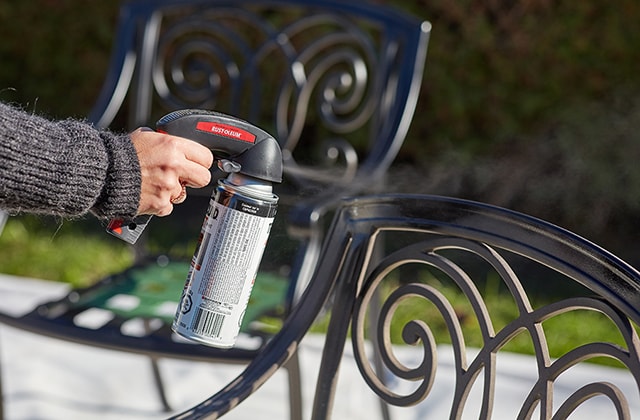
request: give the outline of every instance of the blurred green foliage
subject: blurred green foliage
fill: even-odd
[[[0,94],[0,100],[18,103],[37,112],[54,117],[84,117],[94,102],[106,73],[118,12],[118,2],[104,1],[42,0],[28,1],[9,0],[0,2]]]
[[[420,162],[439,152],[453,148],[471,154],[490,153],[497,144],[544,127],[561,110],[579,103],[603,100],[614,90],[640,91],[640,76],[636,66],[640,59],[640,2],[635,0],[562,2],[547,0],[522,0],[515,2],[484,0],[396,0],[393,4],[431,22],[433,26],[424,81],[416,118],[400,158]],[[0,62],[0,89],[13,88],[11,92],[3,91],[0,98],[35,107],[42,112],[56,117],[85,115],[95,99],[105,74],[120,2],[88,2],[68,0],[35,0],[30,2],[7,1],[0,4]]]
[[[484,0],[417,0],[402,2],[413,12],[430,20],[433,24],[421,105],[405,152],[425,151],[431,153],[454,147],[472,154],[491,152],[496,144],[542,129],[562,110],[580,103],[604,100],[614,91],[623,89],[637,94],[640,90],[640,75],[636,67],[640,59],[640,2],[634,0],[562,2],[549,0],[523,0],[512,2]]]

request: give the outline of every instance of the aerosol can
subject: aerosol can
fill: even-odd
[[[235,343],[276,212],[278,198],[272,191],[272,183],[282,181],[282,155],[277,141],[266,132],[244,121],[221,113],[198,110],[181,110],[166,115],[157,122],[158,131],[194,140],[210,148],[216,156],[219,168],[230,175],[219,181],[209,204],[181,297],[172,326],[173,331],[182,336],[207,345],[224,348],[232,347]],[[107,230],[133,244],[150,219],[146,218],[129,223],[113,220]]]

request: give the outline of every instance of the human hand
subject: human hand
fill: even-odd
[[[186,186],[198,188],[208,185],[211,179],[209,169],[213,163],[213,155],[210,149],[194,141],[154,131],[148,128],[140,128],[129,134],[136,150],[140,164],[142,183],[138,214],[148,214],[162,216],[169,215],[173,209],[173,205],[183,202],[186,197]]]

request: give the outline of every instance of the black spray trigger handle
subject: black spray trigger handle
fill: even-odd
[[[232,116],[212,111],[192,109],[173,111],[161,118],[156,124],[157,130],[185,138],[201,143],[213,151],[220,158],[236,165],[231,165],[223,163],[223,167],[227,167],[230,171],[220,168],[226,172],[237,172],[266,181],[281,183],[283,167],[281,150],[277,141],[265,131],[248,122]],[[240,169],[236,170],[239,164]]]
[[[175,111],[166,115],[159,120],[156,125],[157,130],[199,142],[222,156],[218,161],[218,166],[223,172],[232,173],[238,172],[252,177],[271,182],[281,182],[283,169],[281,150],[276,140],[263,130],[249,123],[238,118],[217,112],[193,109]],[[151,219],[151,215],[142,215],[130,221],[121,219],[112,219],[106,229],[111,234],[133,245],[141,235]],[[151,130],[145,126],[144,130]]]

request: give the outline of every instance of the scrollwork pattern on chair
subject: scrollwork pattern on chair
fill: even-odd
[[[450,418],[460,419],[472,387],[481,387],[483,396],[478,418],[491,419],[497,375],[496,355],[519,334],[527,333],[533,345],[538,377],[522,404],[518,419],[530,419],[538,409],[545,418],[567,418],[586,401],[597,396],[604,396],[610,400],[620,419],[631,419],[625,394],[615,384],[604,381],[587,383],[564,400],[554,413],[554,383],[575,366],[598,357],[615,359],[630,371],[640,388],[640,343],[636,331],[628,318],[615,308],[596,296],[582,296],[563,299],[534,309],[523,284],[500,250],[478,242],[459,238],[437,237],[432,239],[405,247],[391,253],[379,262],[362,283],[353,318],[352,340],[357,363],[367,384],[385,401],[396,406],[412,406],[427,398],[431,391],[436,373],[438,348],[430,323],[433,319],[413,319],[404,325],[401,338],[406,344],[422,347],[422,361],[416,366],[405,366],[395,355],[390,336],[391,319],[407,298],[424,299],[434,306],[447,327],[455,363],[455,389]],[[380,299],[380,288],[386,278],[400,268],[409,264],[424,265],[434,269],[454,283],[466,299],[478,324],[483,343],[469,362],[462,326],[453,304],[437,287],[429,284],[412,282],[400,285],[383,299],[383,304],[377,315],[370,310],[373,299]],[[624,345],[602,342],[589,342],[554,358],[550,354],[542,322],[572,311],[595,311],[607,317],[622,335]],[[517,308],[518,316],[496,331],[488,306],[478,288],[477,279],[458,260],[460,253],[478,257],[495,270]],[[391,389],[370,364],[365,348],[366,322],[374,323],[376,331],[372,340],[385,367],[394,377],[419,383],[412,392],[402,395]],[[446,250],[456,250],[458,257],[452,259],[447,256]]]
[[[268,37],[272,30],[251,13],[235,9],[229,10],[219,9],[174,16],[167,12],[163,17],[159,35],[156,55],[158,58],[154,65],[153,74],[153,83],[160,100],[165,108],[205,108],[214,109],[232,103],[238,103],[239,95],[245,93],[240,90],[243,83],[255,83],[253,90],[258,94],[261,90],[259,84],[261,79],[256,76],[247,81],[248,77],[241,72],[247,67],[251,66],[255,58],[255,48],[251,44],[253,38],[257,39]],[[244,34],[239,28],[245,28]]]
[[[322,182],[348,181],[355,173],[359,160],[354,143],[364,148],[380,129],[376,114],[384,113],[383,106],[394,106],[384,102],[385,94],[394,86],[381,86],[378,80],[386,79],[386,69],[396,51],[391,44],[376,48],[378,38],[383,38],[379,28],[369,27],[365,29],[351,21],[320,13],[303,16],[279,17],[271,21],[258,18],[265,10],[250,10],[226,9],[221,7],[212,11],[175,17],[167,12],[158,28],[157,59],[153,67],[153,83],[157,98],[167,109],[192,108],[218,109],[261,124],[275,135],[283,148],[285,161],[291,174]],[[309,150],[326,163],[326,170],[309,171],[305,163]],[[382,76],[372,77],[374,67]],[[305,156],[299,157],[296,149],[304,150]],[[331,139],[320,144],[316,138]]]

